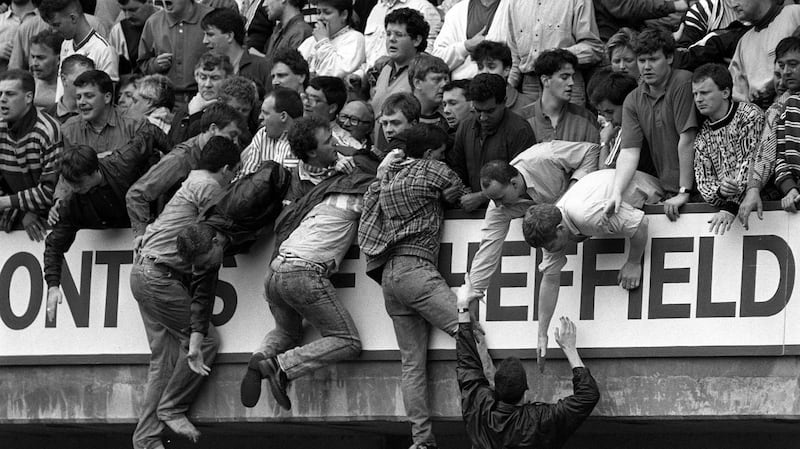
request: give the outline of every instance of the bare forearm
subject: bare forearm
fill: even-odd
[[[633,263],[639,263],[644,252],[648,237],[648,218],[644,216],[635,234],[631,238],[631,243],[628,258],[628,262]]]
[[[624,148],[621,149],[617,159],[614,186],[614,194],[621,196],[632,179],[638,165],[641,149],[637,148]]]
[[[540,336],[547,335],[550,323],[557,303],[560,286],[560,273],[558,274],[546,274],[541,281],[539,296],[539,306],[538,315],[539,325],[538,332]]]
[[[680,172],[679,175],[680,186],[688,188],[692,188],[694,181],[694,149],[693,145],[696,133],[694,129],[693,129],[680,135],[678,147],[679,167]]]

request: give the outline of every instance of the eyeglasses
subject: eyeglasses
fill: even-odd
[[[338,118],[342,125],[350,124],[354,126],[364,125],[368,125],[372,122],[368,120],[363,120],[357,117],[344,114],[339,114]]]

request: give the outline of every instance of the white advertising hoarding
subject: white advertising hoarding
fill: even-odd
[[[650,214],[650,239],[644,258],[643,287],[630,293],[615,285],[616,271],[624,262],[625,240],[590,240],[578,246],[563,272],[559,302],[554,317],[567,316],[578,323],[578,344],[589,356],[606,357],[721,355],[774,355],[794,352],[800,345],[800,328],[785,324],[799,321],[800,305],[793,301],[795,272],[794,249],[800,249],[800,237],[789,231],[800,222],[797,216],[779,210],[766,212],[762,222],[753,216],[749,231],[737,225],[722,237],[708,232],[710,213],[684,213],[677,222],[669,222],[663,214]],[[31,242],[23,232],[0,234],[0,346],[0,363],[114,363],[127,360],[144,360],[149,352],[137,305],[131,294],[128,282],[132,258],[130,230],[88,231],[81,231],[66,258],[69,269],[62,284],[66,299],[58,308],[55,323],[46,323],[44,306],[47,287],[42,277],[43,243]],[[519,219],[513,223],[504,250],[505,254],[479,313],[491,349],[531,357],[536,344],[538,288],[537,255],[524,243]],[[222,339],[221,354],[238,355],[250,353],[274,324],[263,297],[263,279],[271,250],[269,243],[260,242],[247,254],[239,255],[220,271],[220,283],[214,318]],[[364,357],[396,357],[397,348],[391,320],[385,312],[380,286],[366,276],[364,258],[353,250],[335,279],[340,297],[351,312],[362,337]],[[463,216],[446,220],[442,238],[439,270],[452,286],[459,286],[479,243],[482,220]],[[440,331],[431,340],[430,349],[452,350],[455,342]],[[550,347],[556,348],[551,328]]]

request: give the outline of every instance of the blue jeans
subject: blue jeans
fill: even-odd
[[[257,351],[269,357],[276,356],[281,367],[285,372],[289,380],[297,379],[327,365],[357,357],[361,350],[361,343],[357,329],[350,314],[338,298],[335,289],[325,273],[327,269],[322,265],[295,259],[288,261],[278,257],[272,264],[273,274],[266,282],[266,297],[276,324],[275,329],[268,333]],[[303,346],[297,347],[303,336],[302,320],[305,319],[319,331],[322,338]]]
[[[401,388],[406,413],[412,424],[412,436],[414,443],[435,443],[429,414],[427,380],[427,353],[430,324],[454,336],[458,327],[455,295],[432,263],[416,256],[395,256],[389,260],[384,268],[382,282],[386,310],[392,319],[401,356],[402,366]]]
[[[160,436],[165,426],[163,422],[185,415],[201,387],[204,378],[190,370],[186,357],[190,335],[190,310],[191,298],[183,281],[174,273],[160,265],[145,259],[133,265],[130,277],[131,290],[139,305],[151,353],[147,384],[138,423],[133,435],[133,446],[137,449],[151,449],[161,444]],[[217,332],[213,327],[209,327],[208,335],[204,338],[201,349],[207,366],[212,364],[219,346]]]

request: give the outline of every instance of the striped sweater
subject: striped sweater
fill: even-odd
[[[63,146],[61,133],[58,122],[44,112],[40,112],[34,107],[19,120],[9,127],[7,122],[0,120],[0,176],[8,189],[13,207],[26,211],[47,211],[52,204],[54,190],[58,175],[58,164]]]
[[[800,95],[793,95],[786,101],[786,106],[776,127],[776,138],[777,142],[775,176],[775,183],[784,196],[792,189],[798,187],[798,178],[800,178]]]

